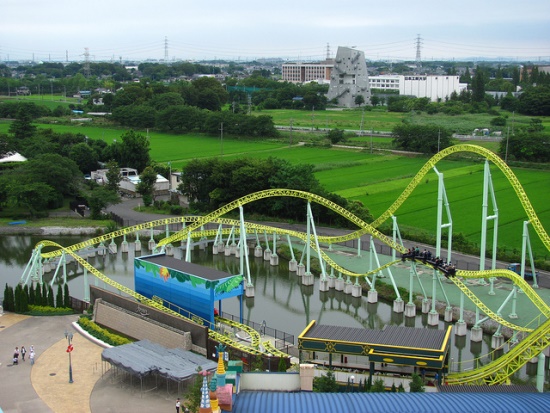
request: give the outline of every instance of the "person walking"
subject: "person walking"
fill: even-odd
[[[27,352],[25,348],[25,346],[21,346],[21,350],[20,351],[23,363],[25,360],[25,356]]]
[[[179,413],[180,411],[181,404],[180,399],[181,398],[177,398],[176,403],[176,413]]]
[[[13,356],[13,364],[16,365],[18,364],[18,361],[20,353],[19,349],[16,345]]]
[[[35,353],[33,349],[31,349],[31,351],[29,353],[30,364],[33,365],[34,365]]]

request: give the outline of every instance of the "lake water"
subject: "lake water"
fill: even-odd
[[[279,266],[272,266],[261,257],[257,258],[250,255],[250,268],[252,281],[255,287],[255,297],[244,299],[243,318],[259,323],[265,320],[267,326],[294,335],[296,345],[297,337],[313,319],[322,324],[374,329],[380,329],[387,325],[398,325],[421,328],[436,328],[427,325],[427,314],[419,314],[414,318],[408,318],[393,312],[390,304],[381,301],[375,304],[368,303],[366,297],[354,297],[332,289],[327,292],[320,292],[317,278],[314,286],[303,286],[295,272],[289,272],[287,260],[279,259]],[[0,272],[2,282],[14,286],[18,283],[29,260],[33,247],[45,237],[27,236],[0,236]],[[122,253],[119,245],[117,254],[108,254],[87,259],[91,264],[113,280],[130,288],[134,289],[133,269],[134,248],[127,253]],[[485,334],[481,343],[472,343],[468,336],[458,337],[453,334],[451,356],[454,361],[468,361],[489,352],[491,337]],[[195,248],[192,255],[192,262],[211,267],[233,274],[239,273],[239,259],[223,254],[213,255],[210,247],[202,250]],[[84,299],[84,279],[82,271],[72,262],[68,267],[68,279],[71,296]],[[239,315],[239,302],[237,298],[224,300],[222,310],[235,315]],[[54,241],[66,247],[82,241],[82,237],[48,237]],[[536,373],[536,365],[527,365],[517,376],[534,382]],[[112,289],[92,276],[88,276],[89,283],[105,288]],[[142,238],[142,255],[149,254],[146,240]],[[184,251],[175,247],[175,258],[183,258]],[[43,277],[47,283],[53,275],[53,271]],[[444,328],[447,324],[440,320],[439,328]]]

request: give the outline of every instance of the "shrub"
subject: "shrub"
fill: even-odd
[[[132,342],[129,339],[115,334],[110,332],[106,329],[102,327],[95,323],[87,317],[84,316],[79,318],[78,323],[83,329],[96,338],[104,342],[113,346],[117,346],[130,343]]]
[[[34,316],[45,316],[64,315],[75,314],[72,308],[59,307],[55,307],[36,305],[29,305],[26,314]]]

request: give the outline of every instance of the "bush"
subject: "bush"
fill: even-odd
[[[73,308],[59,307],[55,307],[36,305],[29,305],[26,314],[34,316],[48,316],[63,315],[67,315],[74,314]]]
[[[117,346],[127,344],[133,342],[127,338],[114,334],[90,320],[88,317],[83,316],[79,318],[78,323],[83,329],[96,338],[104,342],[113,346]]]

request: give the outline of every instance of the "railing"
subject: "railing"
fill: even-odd
[[[255,330],[262,336],[267,336],[271,337],[275,339],[274,344],[275,348],[280,350],[284,349],[288,349],[288,346],[294,346],[294,335],[289,334],[267,326],[265,321],[259,323],[249,320],[243,320],[242,324],[247,325]],[[229,313],[222,312],[221,316],[232,321],[240,322],[239,317]]]

